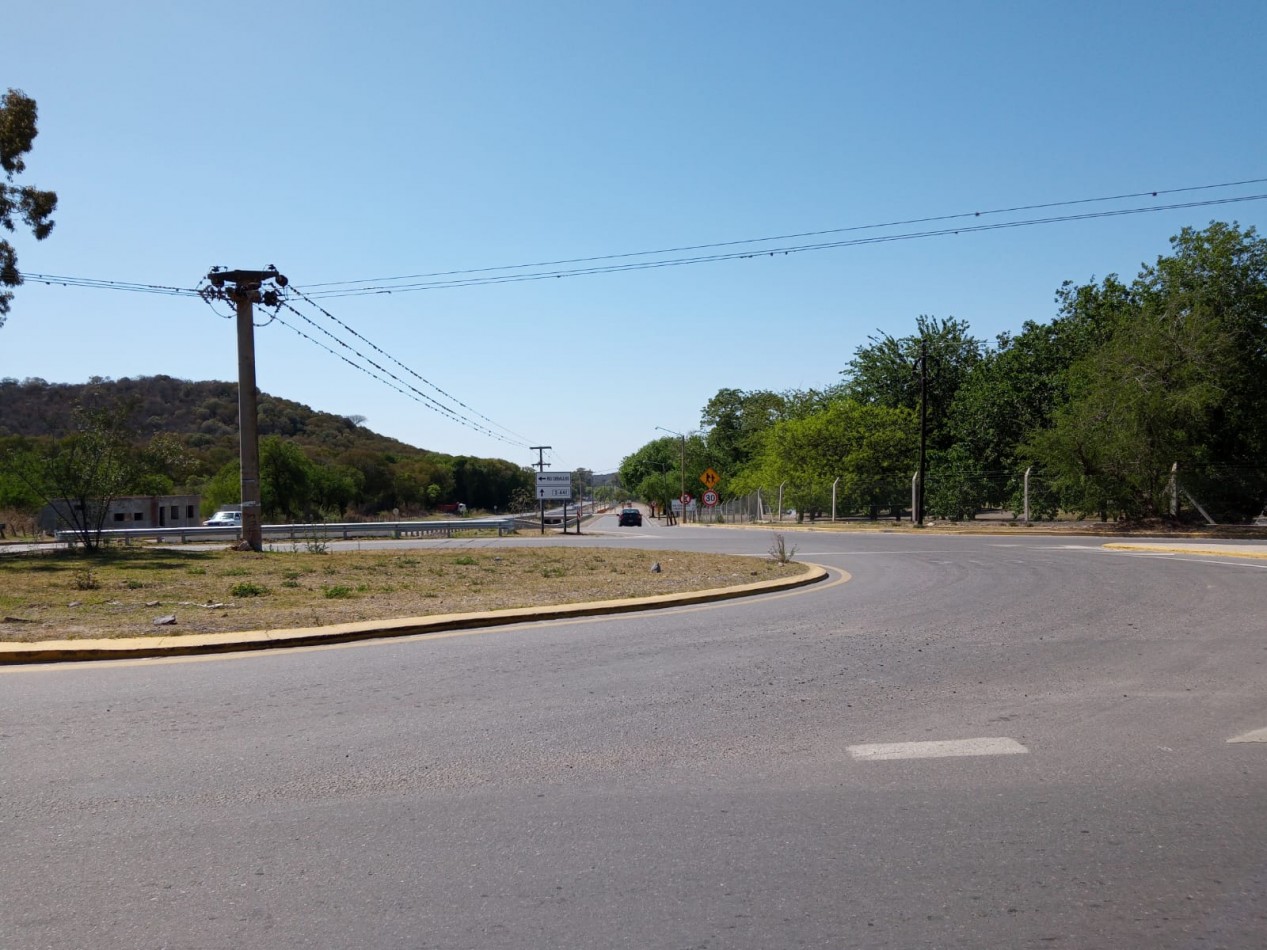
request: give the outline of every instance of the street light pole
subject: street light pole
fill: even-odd
[[[656,430],[663,431],[678,436],[680,440],[680,498],[683,508],[683,523],[686,519],[685,484],[685,435],[681,433],[657,425]]]

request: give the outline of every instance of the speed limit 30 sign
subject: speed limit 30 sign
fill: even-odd
[[[719,502],[719,496],[713,489],[703,492],[702,499],[703,504],[707,507],[713,507]]]

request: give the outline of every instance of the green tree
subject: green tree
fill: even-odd
[[[952,318],[938,318],[922,315],[917,320],[915,334],[900,338],[887,334],[871,337],[868,345],[858,347],[853,358],[843,372],[845,395],[859,402],[884,407],[918,410],[920,401],[920,379],[916,366],[923,347],[928,356],[927,397],[929,444],[936,449],[947,449],[952,441],[948,426],[949,410],[958,390],[982,358],[985,348],[979,340],[970,335],[968,322]]]
[[[594,475],[593,471],[587,468],[581,467],[573,471],[572,476],[572,485],[573,499],[577,501],[585,499],[590,492]]]
[[[677,474],[680,451],[679,439],[675,436],[665,436],[647,443],[622,460],[619,470],[621,484],[632,487],[631,494],[644,501],[662,506],[668,496],[669,473]]]
[[[240,460],[234,459],[227,462],[209,479],[203,485],[201,491],[201,513],[205,517],[224,506],[241,503],[241,479]]]
[[[1144,306],[1159,313],[1165,311],[1168,320],[1212,325],[1204,331],[1190,329],[1181,336],[1204,343],[1207,365],[1197,368],[1201,378],[1214,380],[1223,394],[1202,416],[1203,436],[1190,458],[1179,457],[1183,483],[1219,521],[1244,521],[1260,514],[1267,499],[1267,242],[1251,227],[1243,230],[1235,223],[1212,222],[1203,230],[1185,228],[1171,240],[1172,252],[1142,270],[1133,287]]]
[[[43,240],[51,233],[54,224],[50,217],[58,205],[55,192],[42,190],[29,185],[17,186],[14,182],[15,177],[25,171],[25,156],[30,151],[37,133],[37,102],[18,90],[10,88],[0,102],[0,165],[6,180],[0,183],[0,226],[11,233],[16,230],[15,220],[20,219],[31,231],[36,240]],[[16,287],[24,282],[17,266],[17,253],[8,240],[0,240],[0,287]],[[13,294],[10,290],[0,291],[0,327],[9,312]]]
[[[743,466],[759,451],[761,435],[779,420],[799,417],[822,409],[841,394],[837,387],[824,390],[788,390],[780,393],[768,390],[745,391],[732,388],[722,388],[712,397],[701,412],[701,426],[705,433],[705,442],[711,465],[733,473]]]
[[[706,468],[712,467],[722,473],[733,470],[713,448],[706,438],[698,434],[690,434],[684,441],[677,436],[667,436],[653,440],[622,460],[618,475],[620,484],[626,487],[616,500],[632,497],[661,506],[679,497],[683,489],[694,496],[704,490],[698,478]],[[723,482],[729,485],[729,477],[723,474]]]
[[[22,437],[0,437],[0,501],[0,510],[12,509],[25,513],[35,513],[43,502],[40,495],[27,480],[22,477],[16,463],[31,453],[35,446],[35,441]]]
[[[277,436],[269,436],[260,441],[260,485],[262,516],[265,522],[311,520],[315,514],[315,503],[318,493],[317,468],[298,446]]]
[[[1067,373],[1068,400],[1053,412],[1050,427],[1031,434],[1023,451],[1039,463],[1061,491],[1062,503],[1076,511],[1149,518],[1166,512],[1166,491],[1172,463],[1179,462],[1187,484],[1218,520],[1245,520],[1261,512],[1267,495],[1267,321],[1267,242],[1233,225],[1215,223],[1202,232],[1186,229],[1172,240],[1173,253],[1144,268],[1126,294],[1118,288],[1077,288],[1070,299],[1112,302],[1111,315],[1096,327],[1103,342],[1071,365]]]
[[[131,445],[126,421],[127,409],[89,409],[77,408],[74,414],[75,431],[72,435],[27,452],[10,462],[10,470],[36,495],[53,508],[60,520],[70,526],[76,539],[88,552],[99,549],[111,502],[130,491],[138,478],[137,454]]]
[[[784,503],[798,509],[798,513],[822,508],[829,503],[831,483],[839,477],[838,504],[842,510],[900,507],[907,495],[918,441],[918,427],[915,413],[907,408],[864,404],[852,399],[838,399],[821,411],[775,424],[764,437],[758,459],[739,478],[736,491],[752,491],[759,487],[771,498],[781,484],[785,484]]]

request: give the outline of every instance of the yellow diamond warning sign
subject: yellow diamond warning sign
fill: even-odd
[[[722,478],[713,468],[709,467],[700,475],[699,480],[709,489],[713,489]]]

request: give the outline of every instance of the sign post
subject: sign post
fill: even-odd
[[[570,472],[555,472],[539,471],[536,476],[536,497],[541,503],[541,533],[544,534],[545,520],[544,514],[546,501],[563,502],[566,510],[566,505],[572,496],[572,480]],[[563,526],[566,532],[566,519]]]

